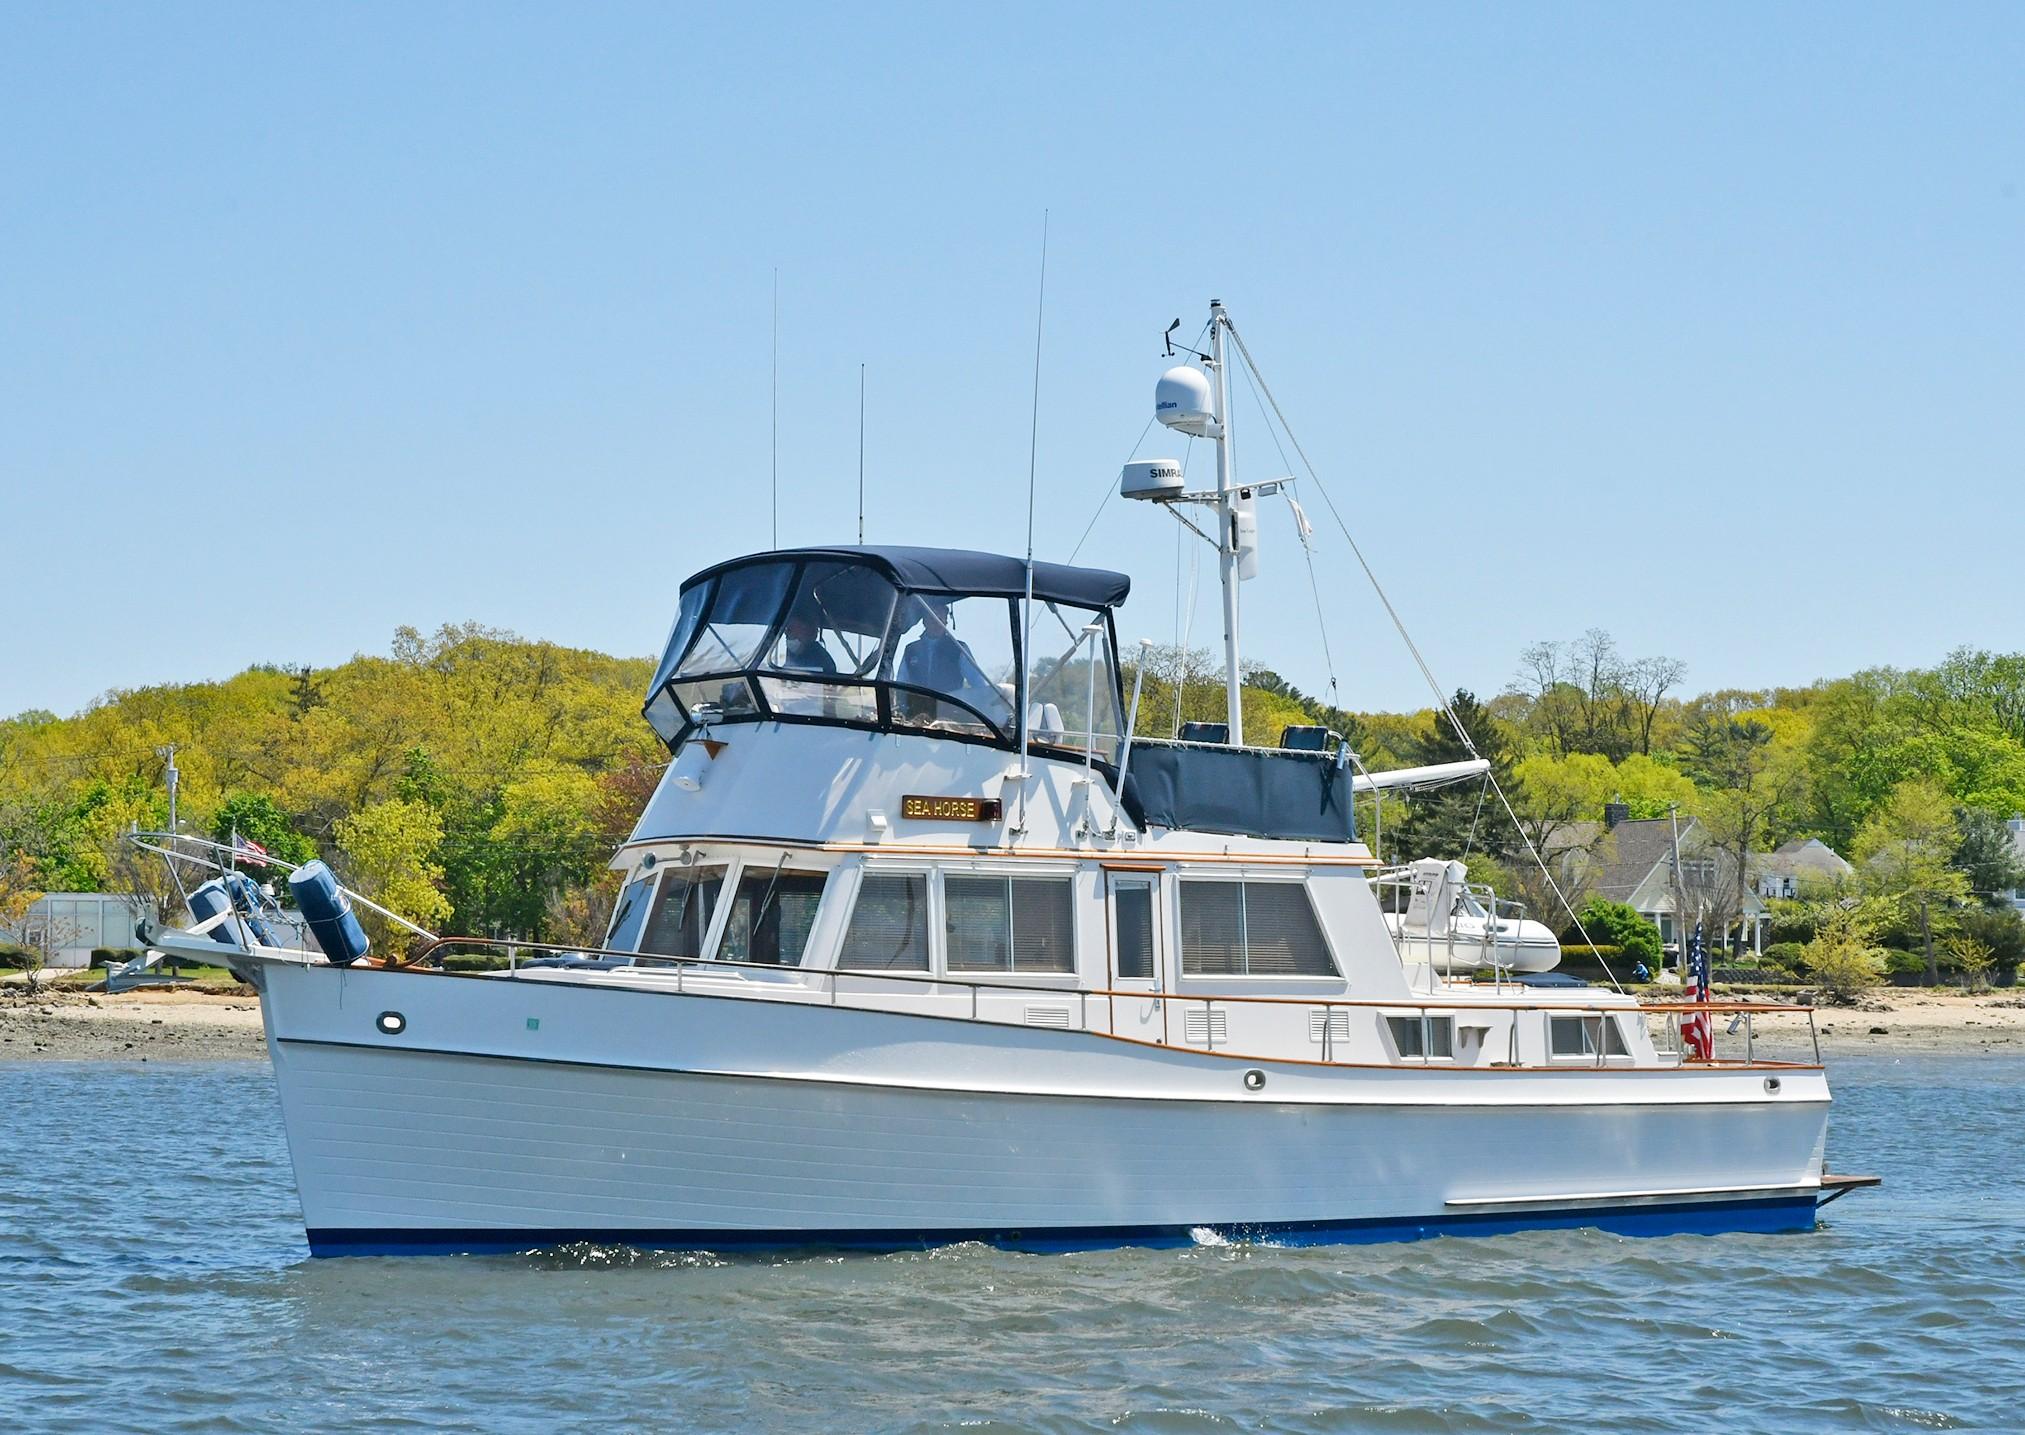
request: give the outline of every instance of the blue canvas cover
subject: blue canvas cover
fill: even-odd
[[[683,585],[684,591],[725,570],[757,563],[802,559],[862,563],[886,573],[899,588],[907,591],[1021,598],[1026,592],[1026,564],[1023,559],[980,551],[880,545],[845,545],[784,550],[734,559],[697,573]],[[1037,561],[1034,565],[1034,597],[1039,600],[1097,608],[1120,605],[1130,593],[1130,577],[1117,572]]]
[[[1356,840],[1350,770],[1332,754],[1143,742],[1133,745],[1122,803],[1138,825],[1297,841],[1348,843]]]

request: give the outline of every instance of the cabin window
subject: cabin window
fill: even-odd
[[[737,886],[717,953],[720,960],[776,965],[800,965],[825,887],[826,873],[788,871],[780,867],[746,868]]]
[[[1402,1059],[1453,1059],[1453,1016],[1388,1016],[1386,1022],[1395,1048]]]
[[[1102,611],[1037,600],[1031,626],[1030,691],[1035,717],[1031,724],[1035,739],[1083,750],[1094,738],[1095,751],[1108,758],[1113,757],[1122,734],[1118,705],[1118,678],[1110,643],[1110,627]]]
[[[842,969],[928,971],[927,877],[920,874],[867,873],[863,876],[837,964]]]
[[[631,951],[647,918],[649,896],[656,874],[651,871],[627,884],[616,905],[604,945],[608,950]]]
[[[1239,975],[1258,976],[1338,976],[1303,883],[1290,882],[1247,882],[1191,880],[1179,884],[1183,975],[1195,976]]]
[[[945,874],[943,881],[947,969],[952,972],[1070,973],[1074,968],[1071,879],[1008,877]]]
[[[1155,954],[1153,934],[1153,900],[1155,888],[1151,882],[1120,882],[1114,889],[1114,934],[1117,978],[1124,980],[1152,980],[1155,975]]]
[[[868,685],[844,685],[763,675],[758,680],[769,709],[779,715],[822,718],[834,721],[869,724],[878,722],[877,689]]]
[[[1617,1020],[1601,1014],[1585,1016],[1553,1016],[1549,1018],[1551,1054],[1556,1057],[1596,1057],[1600,1043],[1604,1056],[1630,1056]]]
[[[669,871],[662,879],[660,890],[639,949],[641,953],[683,958],[700,958],[713,911],[726,872],[722,866]]]
[[[694,585],[682,594],[679,609],[650,689],[650,696],[643,712],[651,726],[666,741],[672,742],[683,726],[684,718],[664,686],[695,635],[714,587],[712,581]]]
[[[721,720],[754,715],[757,709],[750,682],[744,676],[673,682],[671,690],[683,707],[694,713],[699,709],[709,708],[708,714],[697,714],[700,722],[706,717]]]
[[[682,710],[665,687],[657,685],[643,708],[643,715],[656,733],[666,742],[672,743],[683,727],[685,720]]]
[[[897,607],[890,634],[891,668],[882,674],[898,685],[892,695],[894,722],[910,726],[931,727],[986,736],[1008,737],[1013,728],[1014,676],[1013,605],[1008,599],[911,594]]]
[[[676,670],[678,676],[730,672],[751,667],[780,613],[794,565],[788,562],[754,564],[727,571],[718,577],[708,609],[695,638]]]

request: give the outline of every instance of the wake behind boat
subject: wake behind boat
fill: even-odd
[[[1128,465],[1123,491],[1177,514],[1196,504],[1223,571],[1227,723],[1157,740],[1133,735],[1139,694],[1122,683],[1115,623],[1131,587],[1124,574],[959,550],[846,545],[758,553],[690,577],[643,710],[672,761],[615,862],[625,884],[601,950],[430,937],[411,959],[370,957],[345,893],[318,863],[290,879],[320,951],[281,941],[260,890],[227,870],[190,894],[191,926],[152,934],[157,949],[224,958],[258,990],[313,1253],[515,1251],[577,1240],[673,1247],[825,1244],[888,1247],[977,1239],[1041,1248],[1186,1239],[1198,1229],[1320,1242],[1585,1224],[1628,1233],[1802,1229],[1855,1179],[1823,1176],[1829,1093],[1821,1065],[1758,1058],[1747,1003],[1644,1005],[1614,989],[1529,987],[1511,978],[1559,959],[1553,936],[1441,859],[1387,869],[1359,836],[1358,794],[1484,776],[1488,763],[1366,774],[1338,735],[1291,728],[1271,748],[1245,744],[1239,700],[1239,585],[1257,555],[1253,500],[1279,484],[1238,485],[1230,465],[1225,311],[1212,307],[1209,350],[1160,381],[1158,417],[1216,445],[1217,488],[1193,495],[1167,460]],[[451,973],[435,963],[460,944],[512,950],[506,970]],[[1742,1054],[1706,1055],[1718,1020],[1735,1016]],[[182,839],[153,842],[185,869],[202,858]]]

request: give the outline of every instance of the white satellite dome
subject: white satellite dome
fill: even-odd
[[[1194,437],[1209,437],[1217,426],[1210,380],[1202,370],[1189,364],[1173,367],[1162,375],[1156,387],[1156,417],[1166,427]]]

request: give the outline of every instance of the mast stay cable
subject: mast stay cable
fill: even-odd
[[[1425,680],[1439,708],[1472,757],[1482,760],[1482,754],[1455,712],[1447,694],[1435,676],[1367,559],[1278,403],[1237,327],[1227,319],[1227,327],[1247,368],[1299,458],[1395,628]],[[1624,991],[1608,962],[1602,959],[1581,920],[1542,855],[1526,833],[1493,768],[1487,767],[1485,777],[1553,894],[1619,994]]]
[[[1331,650],[1323,604],[1314,565],[1314,550],[1311,530],[1298,506],[1289,494],[1289,500],[1297,516],[1296,525],[1306,565],[1329,685],[1330,707],[1341,710],[1341,696]],[[1268,420],[1263,403],[1259,399],[1256,377],[1247,353],[1243,373],[1247,388],[1260,412],[1262,426],[1272,439],[1284,470],[1291,474],[1293,468],[1274,424]]]

